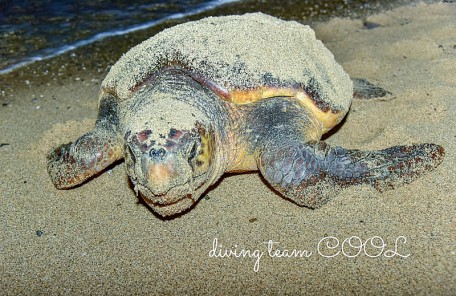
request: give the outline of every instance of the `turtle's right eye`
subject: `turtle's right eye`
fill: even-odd
[[[196,143],[193,143],[192,147],[189,154],[188,161],[191,162],[195,157],[197,153],[197,147]]]

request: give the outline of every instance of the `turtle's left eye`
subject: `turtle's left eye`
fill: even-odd
[[[136,159],[134,153],[129,145],[126,145],[126,147],[129,153],[128,153],[133,163],[137,160]]]

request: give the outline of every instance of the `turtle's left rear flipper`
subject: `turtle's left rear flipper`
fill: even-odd
[[[371,83],[367,80],[363,78],[354,78],[352,79],[353,85],[353,97],[357,99],[368,99],[379,98],[384,97],[388,95],[392,95],[390,94],[392,93],[382,88]]]
[[[353,185],[362,184],[368,184],[380,191],[394,188],[402,184],[409,183],[427,171],[431,170],[439,165],[443,159],[444,150],[441,146],[433,144],[421,144],[409,146],[396,146],[382,150],[374,151],[347,150],[340,147],[331,147],[323,142],[285,146],[273,152],[266,152],[261,155],[259,161],[260,170],[269,183],[286,197],[301,205],[313,208],[317,208],[329,201],[343,188]]]

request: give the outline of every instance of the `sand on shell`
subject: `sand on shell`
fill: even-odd
[[[172,294],[192,293],[211,294],[375,294],[456,295],[456,163],[455,159],[456,143],[456,5],[443,3],[399,8],[366,19],[381,26],[370,30],[365,29],[361,20],[336,19],[315,26],[316,33],[352,77],[363,77],[389,90],[393,94],[383,99],[353,102],[351,111],[341,126],[327,138],[328,143],[363,149],[378,149],[393,145],[426,142],[438,143],[446,148],[446,156],[442,164],[433,172],[404,187],[381,194],[368,187],[346,189],[330,204],[316,211],[299,207],[272,192],[256,173],[226,176],[188,213],[172,220],[161,220],[140,203],[129,186],[123,162],[113,167],[106,173],[73,190],[61,191],[55,190],[46,173],[45,153],[53,146],[74,139],[91,128],[94,122],[100,81],[92,81],[91,73],[79,80],[68,79],[62,84],[38,85],[33,81],[18,90],[0,108],[0,157],[2,168],[0,175],[0,282],[2,294],[123,294],[127,293]],[[393,252],[382,253],[368,245],[356,258],[357,249],[346,247],[340,254],[341,246],[331,251],[326,245],[327,237],[336,237],[340,244],[351,236],[353,245],[359,239],[379,245],[379,236]],[[268,254],[268,240],[272,251],[301,250],[302,257],[273,257]],[[242,258],[213,256],[224,250],[251,251],[251,257]],[[212,254],[215,239],[217,252]]]
[[[229,92],[238,89],[254,89],[260,85],[272,84],[277,87],[294,87],[297,82],[307,85],[313,84],[314,90],[317,94],[312,99],[318,103],[343,112],[350,106],[352,91],[351,81],[340,65],[334,62],[334,57],[315,36],[314,31],[309,27],[293,21],[285,21],[260,13],[253,13],[239,16],[223,16],[215,18],[209,17],[193,22],[178,25],[161,32],[131,49],[113,66],[103,82],[103,88],[115,92],[121,101],[130,97],[133,89],[150,75],[155,73],[164,65],[176,64],[187,68]]]

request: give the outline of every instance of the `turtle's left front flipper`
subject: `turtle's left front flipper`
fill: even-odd
[[[431,170],[439,165],[443,159],[444,150],[441,146],[433,144],[421,144],[409,146],[397,146],[382,150],[374,151],[347,150],[340,147],[331,147],[323,142],[300,144],[286,146],[276,150],[262,153],[259,158],[259,168],[266,179],[272,186],[286,197],[301,205],[313,208],[317,208],[329,201],[343,188],[353,185],[362,184],[368,184],[380,191],[394,188],[402,184],[409,183],[427,171]]]
[[[62,145],[50,151],[47,156],[48,172],[55,187],[59,189],[65,189],[73,187],[82,183],[89,178],[104,170],[109,165],[123,157],[124,153],[123,141],[117,130],[118,123],[117,112],[117,106],[115,98],[109,96],[101,99],[98,118],[94,130],[82,136],[74,142]]]

